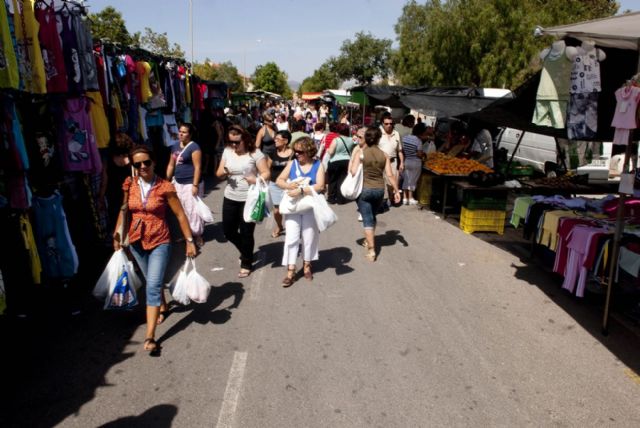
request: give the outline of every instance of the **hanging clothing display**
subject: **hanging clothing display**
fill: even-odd
[[[15,35],[18,47],[17,54],[18,65],[26,91],[36,94],[42,94],[46,93],[46,77],[40,44],[38,36],[38,23],[35,18],[32,0],[13,0],[13,7],[14,13],[13,18]]]
[[[107,148],[110,140],[110,132],[108,122],[104,108],[103,100],[100,92],[87,92],[86,95],[89,100],[89,109],[92,127],[93,131],[94,131],[96,143],[98,148]]]
[[[563,43],[562,49],[555,50],[551,47],[544,59],[540,80],[536,97],[536,103],[532,122],[537,125],[542,126],[549,126],[560,129],[565,127],[566,119],[566,114],[570,95],[569,86],[569,81],[572,69],[572,63],[566,55],[566,50]]]
[[[18,65],[12,36],[9,24],[9,20],[6,7],[0,7],[0,88],[19,89],[20,81],[18,69]]]
[[[597,134],[598,102],[599,94],[601,90],[600,65],[599,56],[602,52],[590,43],[584,41],[582,47],[577,48],[577,54],[573,61],[570,79],[570,98],[567,123],[568,138],[572,140],[593,139]]]
[[[102,170],[101,160],[98,152],[94,134],[89,115],[88,99],[84,98],[74,98],[66,101],[64,109],[64,125],[63,130],[62,147],[64,167],[65,171],[75,171],[89,173],[96,173]]]
[[[45,70],[47,92],[52,93],[63,92],[67,92],[67,80],[62,47],[57,29],[56,18],[53,2],[49,5],[44,2],[40,2],[35,10],[35,16],[39,26],[39,36],[42,54]]]
[[[82,72],[80,63],[77,37],[73,26],[73,16],[68,11],[64,11],[58,14],[61,24],[60,39],[61,37],[65,66],[67,77],[68,92],[75,94],[81,93],[83,89]]]
[[[93,51],[93,41],[90,29],[90,21],[79,14],[72,14],[72,24],[74,28],[77,41],[78,53],[78,60],[82,76],[82,89],[85,91],[96,91],[99,89],[98,84],[98,78]]]
[[[33,206],[34,214],[35,237],[42,266],[42,273],[49,278],[69,278],[76,274],[79,262],[75,247],[71,240],[65,213],[62,206],[62,197],[58,192],[48,197],[35,197]]]
[[[619,145],[627,145],[629,140],[629,135],[630,131],[637,128],[636,115],[638,104],[640,100],[640,88],[629,85],[618,89],[615,93],[617,104],[611,126],[616,128],[614,135],[613,143]]]
[[[20,216],[20,227],[24,243],[24,247],[28,252],[30,261],[29,266],[31,271],[32,279],[34,284],[41,284],[41,278],[42,268],[32,227],[29,218],[25,213]]]

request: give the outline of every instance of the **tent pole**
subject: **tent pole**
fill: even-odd
[[[613,244],[610,261],[609,274],[603,320],[602,332],[604,335],[608,335],[608,322],[610,310],[611,297],[614,280],[614,276],[617,269],[620,245],[620,241],[624,230],[624,218],[625,202],[627,198],[626,194],[620,193],[616,217],[616,225]],[[629,173],[629,160],[631,156],[632,146],[632,132],[630,132],[629,139],[625,153],[625,158],[623,170],[623,174]]]
[[[624,228],[623,220],[624,208],[624,203],[626,199],[626,194],[620,194],[616,219],[616,226],[614,238],[612,256],[611,258],[605,305],[603,319],[602,333],[608,336],[608,324],[610,308],[613,280],[613,276],[616,270],[618,263],[618,258],[620,241]],[[633,146],[632,142],[633,138],[633,131],[630,132],[625,152],[625,158],[623,168],[623,174],[629,173],[629,159],[631,158]],[[637,42],[638,63],[636,72],[640,72],[640,41]]]
[[[510,169],[511,166],[516,153],[520,145],[526,131],[522,131],[522,132],[515,146],[511,156],[507,164],[505,176],[508,178],[511,178],[509,173]]]

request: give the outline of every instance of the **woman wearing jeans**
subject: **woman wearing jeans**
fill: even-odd
[[[376,214],[383,201],[385,188],[384,173],[393,187],[394,203],[400,203],[401,195],[387,155],[378,147],[381,136],[380,128],[369,127],[364,134],[365,145],[354,150],[350,170],[351,174],[355,175],[361,163],[363,167],[363,189],[357,200],[357,204],[363,221],[365,240],[364,246],[367,250],[366,258],[370,261],[376,261],[375,238]]]
[[[163,321],[166,304],[162,290],[163,278],[171,252],[171,239],[166,217],[167,206],[171,209],[177,218],[182,232],[186,240],[186,257],[193,257],[197,254],[189,224],[173,185],[155,174],[153,152],[145,146],[139,146],[132,149],[129,155],[130,162],[138,173],[135,178],[128,177],[123,184],[124,198],[123,209],[127,208],[131,215],[128,231],[130,249],[144,275],[146,282],[147,325],[144,349],[151,352],[159,351],[159,346],[155,341],[155,327]],[[117,232],[114,236],[114,249],[118,251],[121,247],[121,238]],[[119,214],[116,231],[124,220],[124,209]]]
[[[256,183],[258,173],[266,181],[270,178],[270,173],[265,156],[255,145],[255,141],[250,134],[239,125],[231,125],[228,132],[227,146],[224,151],[216,175],[220,178],[227,178],[227,184],[224,191],[222,214],[223,229],[225,237],[240,251],[240,270],[238,274],[238,278],[244,278],[250,275],[252,267],[254,247],[255,243],[254,238],[255,223],[244,222],[243,215],[244,208],[247,197],[249,186]]]

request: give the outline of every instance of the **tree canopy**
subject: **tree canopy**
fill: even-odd
[[[175,43],[171,44],[169,40],[166,32],[162,33],[156,33],[150,27],[145,27],[144,32],[140,37],[140,47],[158,55],[170,57],[181,58],[185,58],[185,53],[182,49],[179,44]]]
[[[197,63],[193,64],[194,73],[205,80],[222,81],[226,82],[232,90],[241,92],[245,90],[243,79],[240,75],[236,66],[235,66],[229,61],[218,64],[213,63],[208,57],[203,63]]]
[[[340,79],[332,69],[330,63],[326,62],[314,71],[313,75],[304,79],[299,89],[299,93],[308,92],[319,92],[328,89],[335,89],[339,87],[341,83]]]
[[[401,84],[438,86],[453,85],[473,85],[487,87],[516,87],[536,69],[532,61],[536,54],[549,43],[549,39],[533,37],[533,30],[538,25],[545,27],[565,24],[614,15],[618,9],[617,2],[610,0],[467,0],[429,0],[422,4],[412,0],[405,5],[395,28],[399,44],[392,61],[395,77]]]
[[[291,98],[292,92],[287,82],[288,78],[287,74],[283,71],[273,62],[267,62],[266,64],[257,66],[252,76],[252,81],[256,90],[262,90],[279,94],[286,98]]]
[[[134,44],[135,41],[127,29],[125,22],[121,13],[111,6],[107,6],[101,11],[97,13],[91,13],[89,16],[92,22],[91,27],[92,35],[94,39],[107,39],[112,42],[121,44],[126,46]]]
[[[391,72],[390,65],[391,49],[392,41],[388,39],[379,39],[374,37],[369,33],[357,32],[353,41],[348,39],[343,42],[340,55],[329,60],[331,70],[339,78],[343,80],[355,79],[359,84],[371,84],[376,77],[381,78],[386,78]]]

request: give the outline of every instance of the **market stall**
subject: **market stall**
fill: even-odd
[[[479,112],[465,115],[465,119],[500,126],[505,126],[571,140],[588,140],[611,141],[625,150],[624,169],[628,172],[629,159],[637,154],[635,113],[638,100],[638,51],[640,44],[640,13],[632,13],[603,19],[548,29],[539,29],[539,34],[555,36],[556,40],[541,55],[543,62],[542,71],[516,90],[514,99],[497,101]],[[524,197],[516,199],[512,224],[518,226],[524,213],[526,218],[525,233],[538,243],[545,245],[556,254],[555,271],[566,277],[563,288],[582,296],[588,279],[598,277],[607,294],[602,331],[607,331],[611,293],[621,270],[629,269],[629,261],[640,260],[640,254],[635,249],[633,223],[637,222],[636,200],[629,198],[633,191],[633,177],[623,174],[622,181],[627,186],[621,186],[618,197],[610,196],[606,207],[593,206],[594,202],[578,198]],[[605,274],[601,264],[595,264],[594,253],[609,255]],[[567,266],[565,258],[569,255],[583,267]],[[631,269],[631,276],[636,279],[640,273]],[[577,220],[572,218],[576,212],[575,206],[579,207]],[[577,242],[583,242],[584,252],[579,248]]]
[[[126,150],[127,144],[135,143],[153,146],[160,161],[168,154],[169,146],[177,141],[177,125],[182,122],[200,124],[205,117],[208,101],[225,95],[212,85],[191,74],[190,65],[182,59],[162,57],[140,49],[92,39],[86,8],[76,2],[64,1],[52,3],[19,1],[0,6],[0,24],[3,29],[3,52],[7,67],[0,68],[0,130],[3,140],[0,156],[0,236],[4,237],[0,251],[0,263],[8,308],[13,313],[27,313],[36,306],[36,297],[50,288],[65,295],[60,299],[67,304],[88,284],[95,283],[95,277],[103,268],[103,253],[109,253],[114,213],[121,203],[121,182],[113,162],[114,150]],[[5,293],[0,292],[0,300],[4,300]],[[24,25],[31,21],[40,25]]]

